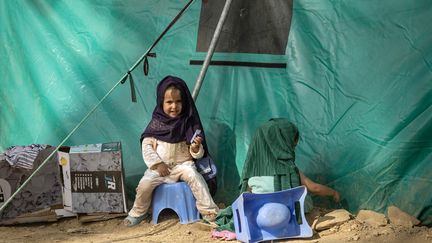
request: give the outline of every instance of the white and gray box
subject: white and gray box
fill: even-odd
[[[59,163],[62,168],[63,182],[63,199],[64,209],[68,210],[74,213],[94,213],[98,212],[121,213],[127,212],[125,189],[124,188],[124,176],[122,164],[122,159],[121,146],[120,142],[114,142],[112,143],[94,144],[74,146],[70,148],[69,152],[61,151],[58,152],[58,159]]]

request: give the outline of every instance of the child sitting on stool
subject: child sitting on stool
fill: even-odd
[[[190,142],[196,130],[204,131],[194,102],[186,84],[182,79],[175,77],[167,76],[158,84],[157,91],[157,103],[152,115],[152,119],[141,136],[142,151],[144,160],[148,168],[145,172],[136,189],[136,196],[133,207],[129,212],[124,221],[125,226],[133,226],[138,224],[148,216],[148,212],[151,202],[153,190],[159,185],[163,183],[174,183],[180,180],[184,181],[189,185],[196,200],[196,205],[198,210],[206,221],[213,222],[219,210],[211,196],[205,180],[195,167],[194,160],[203,157],[206,148],[205,137],[203,132],[192,141],[191,145]]]

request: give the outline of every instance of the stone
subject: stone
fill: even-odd
[[[401,226],[405,227],[410,228],[421,223],[420,222],[419,220],[413,216],[405,212],[394,206],[389,206],[387,210],[387,213],[390,223]]]
[[[335,226],[338,226],[350,220],[352,215],[347,211],[343,209],[338,209],[324,215],[324,216],[317,218],[313,224],[314,229],[319,232],[320,231],[331,228]]]
[[[360,210],[356,217],[357,220],[370,226],[375,227],[383,226],[387,225],[387,219],[384,214],[379,213],[369,210]]]
[[[72,228],[67,230],[66,232],[69,233],[89,233],[88,229],[84,228],[80,227],[82,228]]]

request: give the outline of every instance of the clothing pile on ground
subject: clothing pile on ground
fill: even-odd
[[[0,158],[1,160],[5,160],[9,163],[11,167],[16,168],[21,168],[31,170],[33,167],[33,163],[40,151],[44,150],[48,145],[36,144],[30,144],[32,145],[22,146],[15,146],[9,147],[6,151],[1,154],[0,153]]]
[[[36,173],[22,190],[13,198],[5,209],[0,212],[0,225],[6,221],[20,215],[41,210],[56,205],[62,206],[61,179],[56,156],[52,156],[48,162]],[[56,148],[49,145],[32,144],[25,146],[14,146],[9,148],[0,155],[0,184],[3,201],[0,204],[1,205],[20,187]]]

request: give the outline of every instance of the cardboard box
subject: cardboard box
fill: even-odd
[[[124,188],[124,176],[122,163],[121,142],[114,142],[112,143],[94,144],[74,146],[67,149],[61,149],[58,153],[58,161],[62,169],[63,183],[63,205],[65,209],[74,213],[94,213],[98,212],[119,213],[123,213],[127,212],[125,189]]]
[[[23,187],[0,213],[0,224],[13,224],[17,223],[38,222],[51,221],[56,219],[55,213],[48,218],[44,217],[48,214],[38,215],[38,211],[48,211],[52,208],[60,208],[62,204],[61,173],[59,169],[56,156],[52,156],[43,167],[40,168],[37,173],[33,174],[46,159],[56,148],[48,145],[46,148],[40,151],[34,160],[31,169],[12,166],[7,162],[5,158],[0,158],[0,206],[2,206],[31,175],[33,175],[30,181]],[[31,221],[27,219],[31,217]]]

